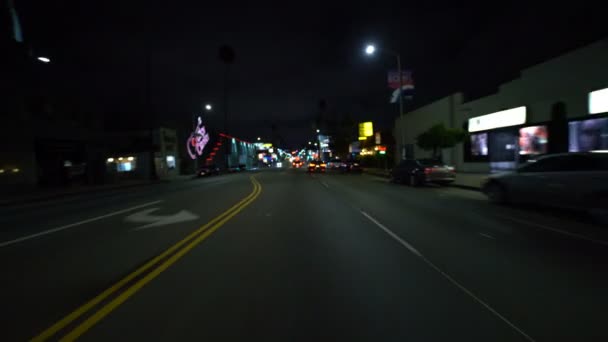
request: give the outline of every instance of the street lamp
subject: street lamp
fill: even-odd
[[[207,111],[211,111],[212,109],[212,105],[208,103],[206,104],[205,105],[205,110]]]
[[[401,58],[399,53],[385,48],[378,51],[385,52],[392,55],[396,58],[397,66],[397,71],[399,79],[400,88],[399,89],[399,112],[401,131],[401,147],[400,145],[401,153],[401,159],[405,159],[405,140],[403,120],[403,98],[402,94],[403,90],[403,81],[401,63]],[[365,49],[365,53],[371,56],[377,51],[376,47],[372,44],[368,44]]]
[[[257,141],[261,141],[261,137],[257,137]]]
[[[308,143],[310,146],[312,144],[310,140]]]
[[[48,57],[40,56],[41,57],[37,57],[37,61],[38,60],[41,62],[45,63],[45,64],[50,62],[50,59]]]
[[[316,133],[319,133],[321,131],[318,129],[316,129]]]
[[[370,55],[374,54],[376,49],[374,45],[370,44],[368,44],[365,49],[365,53],[369,55]]]

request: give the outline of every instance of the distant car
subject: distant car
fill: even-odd
[[[315,172],[325,172],[326,170],[326,166],[327,166],[325,162],[320,160],[312,160],[314,161],[310,161],[308,165],[308,172],[312,173]]]
[[[344,161],[340,163],[339,170],[343,173],[362,173],[362,169],[359,162],[355,161]]]
[[[427,183],[433,183],[441,185],[446,185],[452,183],[455,179],[456,174],[454,167],[447,165],[436,159],[412,159],[408,160],[405,160],[391,170],[390,175],[391,181],[398,183],[407,183],[408,185],[415,186],[421,185]]]
[[[299,168],[303,166],[303,161],[301,160],[295,160],[292,162],[292,166],[295,168]]]
[[[216,165],[211,165],[200,168],[197,174],[197,177],[204,177],[218,175],[220,174],[220,170],[218,166]]]
[[[491,202],[502,203],[540,204],[546,206],[574,209],[581,209],[601,215],[605,219],[608,215],[608,153],[563,153],[543,156],[530,161],[513,172],[492,175],[485,180],[482,186],[482,190]]]
[[[342,163],[342,161],[338,158],[332,158],[331,160],[327,162],[327,168],[332,169],[339,169]]]

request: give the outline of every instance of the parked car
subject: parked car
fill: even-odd
[[[325,172],[326,170],[326,164],[324,161],[318,160],[312,160],[314,161],[310,161],[308,165],[308,172],[312,173],[313,172]]]
[[[209,176],[218,175],[220,174],[220,169],[217,165],[213,164],[214,165],[203,166],[205,167],[200,168],[198,172],[197,173],[197,177],[205,177]]]
[[[563,153],[543,156],[530,161],[513,172],[498,174],[488,177],[482,186],[482,190],[487,196],[490,201],[497,203],[507,203],[534,204],[554,207],[574,209],[582,209],[606,217],[608,210],[608,153]]]
[[[454,167],[447,165],[436,159],[412,159],[408,160],[405,160],[393,168],[390,173],[391,182],[400,183],[406,183],[412,186],[416,186],[428,183],[434,183],[442,185],[446,185],[454,181],[456,175]]]
[[[327,162],[327,168],[332,169],[338,169],[340,168],[342,163],[344,163],[338,158],[332,158],[331,160]]]
[[[340,164],[339,170],[343,173],[362,173],[362,169],[360,165],[357,161],[351,161],[345,161]]]

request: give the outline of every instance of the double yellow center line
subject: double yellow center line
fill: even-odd
[[[77,309],[35,337],[30,341],[45,341],[54,336],[63,329],[94,309],[101,303],[116,293],[114,298],[110,300],[72,329],[63,336],[59,341],[72,341],[78,338],[147,284],[176,262],[187,253],[203,241],[252,202],[260,195],[262,188],[259,182],[252,175],[250,179],[254,187],[252,192],[236,204],[195,231],[118,282]],[[138,281],[132,281],[140,276]]]

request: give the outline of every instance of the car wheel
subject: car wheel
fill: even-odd
[[[495,182],[491,182],[493,183],[488,184],[484,190],[485,193],[491,203],[499,204],[503,204],[507,202],[507,196],[506,189],[500,184]]]

